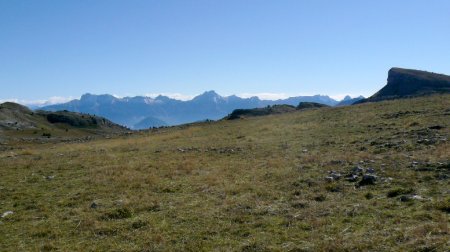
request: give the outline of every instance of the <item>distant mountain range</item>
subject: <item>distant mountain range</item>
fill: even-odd
[[[66,112],[84,113],[89,115],[79,115],[83,118],[91,116],[100,116],[108,119],[107,125],[118,124],[134,129],[144,129],[152,127],[168,126],[201,121],[222,119],[236,110],[244,116],[252,115],[282,113],[297,110],[296,106],[302,102],[322,104],[329,106],[343,106],[362,103],[443,93],[450,93],[450,76],[425,71],[397,68],[389,69],[387,84],[368,99],[361,96],[354,98],[347,96],[342,100],[338,101],[324,95],[290,97],[286,99],[272,100],[262,100],[257,97],[243,98],[233,95],[224,97],[213,91],[208,91],[188,101],[183,101],[160,95],[154,98],[142,96],[119,98],[107,94],[101,95],[85,94],[80,98],[65,103],[41,107],[40,116],[49,117],[44,111],[62,111],[67,114],[51,116],[58,119],[64,117],[78,123],[82,121],[77,114],[68,114]],[[9,117],[5,115],[3,128],[9,125],[10,121],[15,125],[11,127],[17,127],[17,122],[12,122]],[[92,117],[95,122],[106,122],[102,118]],[[31,114],[23,108],[10,111],[21,111],[25,114]],[[1,107],[7,112],[8,104]]]
[[[343,100],[342,100],[337,104],[335,105],[338,106],[345,106],[354,104],[354,103],[366,98],[362,97],[364,96],[360,96],[353,98],[347,95],[348,96],[345,96]]]
[[[169,125],[175,125],[205,120],[209,119],[214,120],[220,119],[226,116],[236,109],[244,109],[265,107],[271,105],[283,104],[296,106],[301,102],[314,102],[332,106],[339,104],[339,102],[327,96],[320,95],[291,97],[286,99],[272,100],[262,100],[257,97],[243,98],[234,95],[225,97],[221,96],[213,91],[208,91],[188,101],[183,101],[174,99],[161,95],[154,98],[146,97],[142,96],[119,98],[107,94],[101,95],[85,94],[80,99],[76,99],[66,103],[42,107],[43,110],[54,111],[65,110],[93,114],[105,117],[114,122],[128,127],[134,129],[141,129]],[[347,97],[341,102],[347,102],[352,99]]]

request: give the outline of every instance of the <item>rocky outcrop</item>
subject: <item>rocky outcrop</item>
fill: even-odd
[[[298,106],[295,108],[298,110],[312,109],[316,108],[329,107],[329,106],[324,104],[313,102],[300,102]]]
[[[247,118],[248,117],[263,116],[277,114],[281,114],[291,112],[304,110],[315,109],[326,107],[330,107],[330,106],[323,104],[312,102],[300,102],[297,107],[290,105],[278,105],[268,106],[263,108],[243,109],[236,109],[224,119],[230,120]]]
[[[370,97],[357,102],[355,103],[372,102],[402,98],[414,97],[433,94],[446,93],[450,93],[450,76],[424,71],[407,69],[397,68],[392,68],[389,72],[386,86]]]
[[[0,105],[0,129],[23,129],[36,128],[37,125],[34,119],[34,115],[33,111],[22,105],[10,102],[6,102],[1,104]]]
[[[276,114],[281,114],[296,111],[296,107],[289,105],[276,105],[272,106],[268,106],[263,108],[243,109],[237,109],[235,110],[224,119],[228,120],[241,119],[249,117],[264,116]]]

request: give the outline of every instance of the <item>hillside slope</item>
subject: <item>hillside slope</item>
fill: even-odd
[[[263,108],[243,109],[238,109],[234,110],[231,114],[226,117],[225,118],[225,119],[230,120],[241,119],[249,117],[272,115],[274,115],[297,111],[295,107],[290,105],[275,105],[273,106],[268,106]]]
[[[411,97],[415,97],[425,95],[444,93],[450,93],[450,76],[424,71],[407,69],[397,68],[393,68],[389,70],[387,84],[380,90],[369,98],[358,101],[355,103],[372,102],[393,99]]]
[[[93,140],[89,144],[71,143],[28,145],[10,145],[8,150],[0,150],[0,216],[0,247],[6,251],[115,251],[448,251],[450,199],[449,193],[450,163],[448,152],[450,148],[450,95],[434,95],[418,98],[387,101],[350,106],[308,110],[243,120],[211,122],[140,132],[124,138]]]
[[[263,108],[243,109],[236,109],[230,114],[226,117],[224,119],[230,120],[241,119],[250,117],[261,116],[274,115],[287,113],[302,110],[314,109],[318,108],[329,107],[328,105],[312,102],[300,102],[297,107],[290,105],[278,105],[268,106]]]
[[[33,111],[21,105],[9,102],[0,104],[0,137],[24,138],[39,140],[52,137],[75,137],[94,135],[101,135],[121,133],[128,131],[127,129],[104,118],[86,114],[64,111],[51,112],[41,110]]]
[[[15,103],[8,102],[0,104],[0,130],[16,129],[22,129],[37,128],[38,124],[37,119],[33,111],[24,106]]]

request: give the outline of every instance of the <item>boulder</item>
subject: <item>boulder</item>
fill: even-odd
[[[374,185],[378,178],[376,175],[370,174],[367,174],[363,175],[363,176],[361,180],[358,184],[359,186]]]

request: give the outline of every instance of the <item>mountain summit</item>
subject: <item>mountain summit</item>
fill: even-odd
[[[372,102],[391,99],[411,97],[440,93],[450,93],[450,76],[424,71],[399,68],[393,68],[389,70],[387,84],[379,91],[370,97],[361,101],[362,102]]]
[[[210,90],[212,91],[207,91],[202,94],[197,96],[193,98],[193,101],[212,101],[216,102],[224,98],[215,92],[216,91]]]

